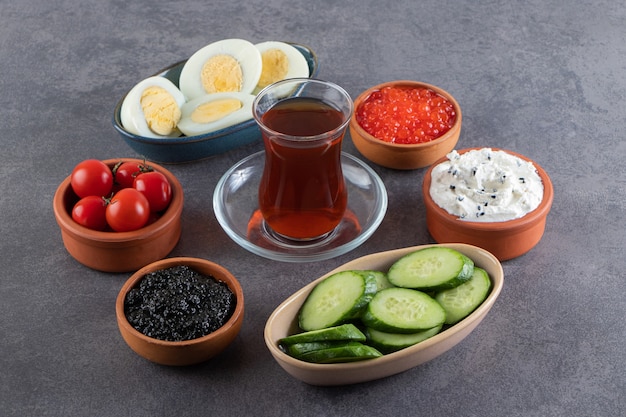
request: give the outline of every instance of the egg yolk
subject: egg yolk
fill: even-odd
[[[242,107],[241,101],[233,98],[217,100],[199,105],[191,114],[191,120],[196,123],[201,124],[207,124],[218,120],[229,114],[234,112]]]
[[[163,87],[152,86],[145,89],[142,93],[140,100],[140,104],[143,111],[146,122],[150,130],[157,134],[164,136],[168,136],[176,129],[177,125],[181,118],[181,111],[174,97]]]
[[[281,80],[285,78],[289,69],[289,61],[287,56],[281,49],[270,49],[262,53],[262,72],[257,87],[262,88],[273,83]]]
[[[208,59],[203,66],[201,72],[201,79],[203,87],[207,93],[229,92],[237,92],[241,91],[243,80],[243,76],[241,67],[238,61],[230,55],[217,55]]]

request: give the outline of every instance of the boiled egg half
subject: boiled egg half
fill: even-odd
[[[304,78],[309,77],[309,66],[304,56],[293,46],[287,43],[278,41],[266,41],[255,45],[261,54],[262,66],[262,71],[257,85],[254,91],[255,94],[267,86],[278,81],[289,78]]]
[[[178,126],[183,133],[188,136],[192,136],[209,133],[252,119],[252,103],[254,99],[253,95],[245,93],[231,92],[222,93],[206,94],[189,101],[182,106],[182,116]]]
[[[181,107],[186,101],[184,95],[169,79],[158,76],[154,76],[143,80],[137,84],[129,91],[122,104],[120,112],[121,122],[125,129],[134,134],[146,137],[157,138],[178,137],[182,133],[176,128],[181,117]]]
[[[250,42],[242,39],[225,39],[210,44],[202,48],[193,54],[184,65],[180,75],[179,86],[188,101],[207,94],[233,92],[251,94],[258,83],[261,73],[262,63],[260,51]]]

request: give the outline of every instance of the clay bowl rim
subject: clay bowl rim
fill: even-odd
[[[147,239],[154,235],[158,234],[172,222],[179,218],[182,212],[184,197],[184,192],[181,184],[174,174],[159,164],[135,158],[114,158],[101,161],[111,167],[120,162],[135,162],[147,165],[164,174],[170,183],[172,190],[172,198],[170,204],[166,210],[155,222],[137,230],[125,232],[103,231],[92,230],[77,223],[73,220],[65,205],[65,198],[68,193],[74,193],[71,189],[71,175],[67,176],[58,187],[53,198],[53,208],[55,216],[59,225],[65,232],[70,233],[76,238],[94,243],[99,242],[104,244],[113,243],[121,244],[125,242],[131,243],[134,241]]]
[[[462,123],[462,111],[460,106],[454,96],[445,90],[432,84],[424,82],[411,80],[396,80],[379,84],[371,87],[359,94],[354,101],[354,111],[350,120],[350,126],[365,141],[379,146],[383,146],[393,150],[403,152],[431,147],[447,141],[452,136],[457,134]],[[366,131],[357,121],[356,116],[359,107],[371,94],[385,87],[391,86],[407,86],[415,88],[426,88],[434,91],[445,98],[453,104],[457,113],[455,122],[451,128],[445,133],[437,138],[427,142],[412,144],[400,144],[384,141],[375,137]]]
[[[290,295],[277,306],[266,321],[264,332],[265,343],[273,358],[284,370],[295,378],[312,385],[345,385],[370,381],[394,375],[408,370],[434,359],[460,343],[464,339],[483,321],[497,300],[504,285],[504,273],[501,262],[490,252],[477,246],[461,243],[443,243],[418,245],[369,254],[352,260],[315,279]],[[351,269],[359,269],[362,265],[381,264],[390,265],[393,261],[413,251],[430,247],[444,247],[453,248],[469,255],[479,265],[493,271],[490,275],[492,289],[483,303],[461,321],[426,340],[417,344],[372,360],[343,363],[323,364],[310,363],[293,358],[278,348],[277,341],[282,337],[281,330],[286,329],[287,335],[297,323],[297,316],[284,319],[288,327],[276,326],[280,316],[292,310],[297,312],[307,296],[319,282],[336,272]],[[343,373],[339,382],[326,378],[337,373]],[[435,350],[435,346],[441,346],[441,350]]]
[[[244,296],[241,284],[229,270],[219,264],[205,259],[192,257],[173,257],[159,260],[145,266],[131,275],[121,288],[116,299],[116,314],[118,325],[132,337],[140,340],[147,345],[154,345],[165,348],[175,348],[184,347],[211,342],[219,339],[240,323],[243,319],[244,307]],[[206,273],[195,268],[199,266],[216,271],[216,275],[211,274],[218,280],[225,282],[236,297],[236,305],[232,315],[225,324],[213,332],[198,338],[180,341],[168,341],[150,337],[137,330],[128,322],[124,310],[124,303],[127,293],[143,279],[146,274],[159,270],[181,265],[186,265],[200,273]]]
[[[504,149],[491,147],[491,151],[502,151],[506,153],[532,163],[541,179],[543,184],[544,190],[543,196],[539,206],[522,217],[505,221],[495,222],[478,222],[460,219],[456,216],[449,213],[434,202],[430,195],[430,187],[432,180],[432,170],[441,163],[448,160],[447,156],[440,158],[431,165],[426,172],[423,179],[422,190],[423,197],[426,208],[432,210],[434,215],[443,223],[449,226],[486,232],[509,231],[513,231],[522,230],[531,226],[547,215],[551,208],[554,196],[554,192],[553,185],[549,176],[545,170],[533,160],[516,152]],[[474,147],[457,150],[460,155],[470,151],[484,149],[483,147]]]

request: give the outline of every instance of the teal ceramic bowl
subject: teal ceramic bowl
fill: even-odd
[[[259,141],[261,137],[260,130],[253,119],[210,133],[196,136],[184,136],[164,139],[139,136],[125,130],[121,122],[120,110],[126,94],[119,101],[115,107],[112,122],[115,129],[126,143],[137,153],[148,160],[160,163],[183,163],[207,158],[246,145]],[[304,55],[309,67],[309,75],[312,79],[318,73],[318,60],[316,55],[308,46],[288,42]],[[160,71],[156,75],[165,77],[178,86],[179,77],[186,60],[174,64]]]

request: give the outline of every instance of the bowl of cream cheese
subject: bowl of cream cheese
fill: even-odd
[[[543,236],[547,216],[551,208],[554,191],[549,176],[538,164],[526,157],[511,151],[491,148],[472,148],[452,151],[432,165],[425,174],[422,189],[426,212],[427,227],[432,237],[439,243],[464,243],[478,246],[492,253],[500,260],[511,259],[522,255],[537,245]]]

